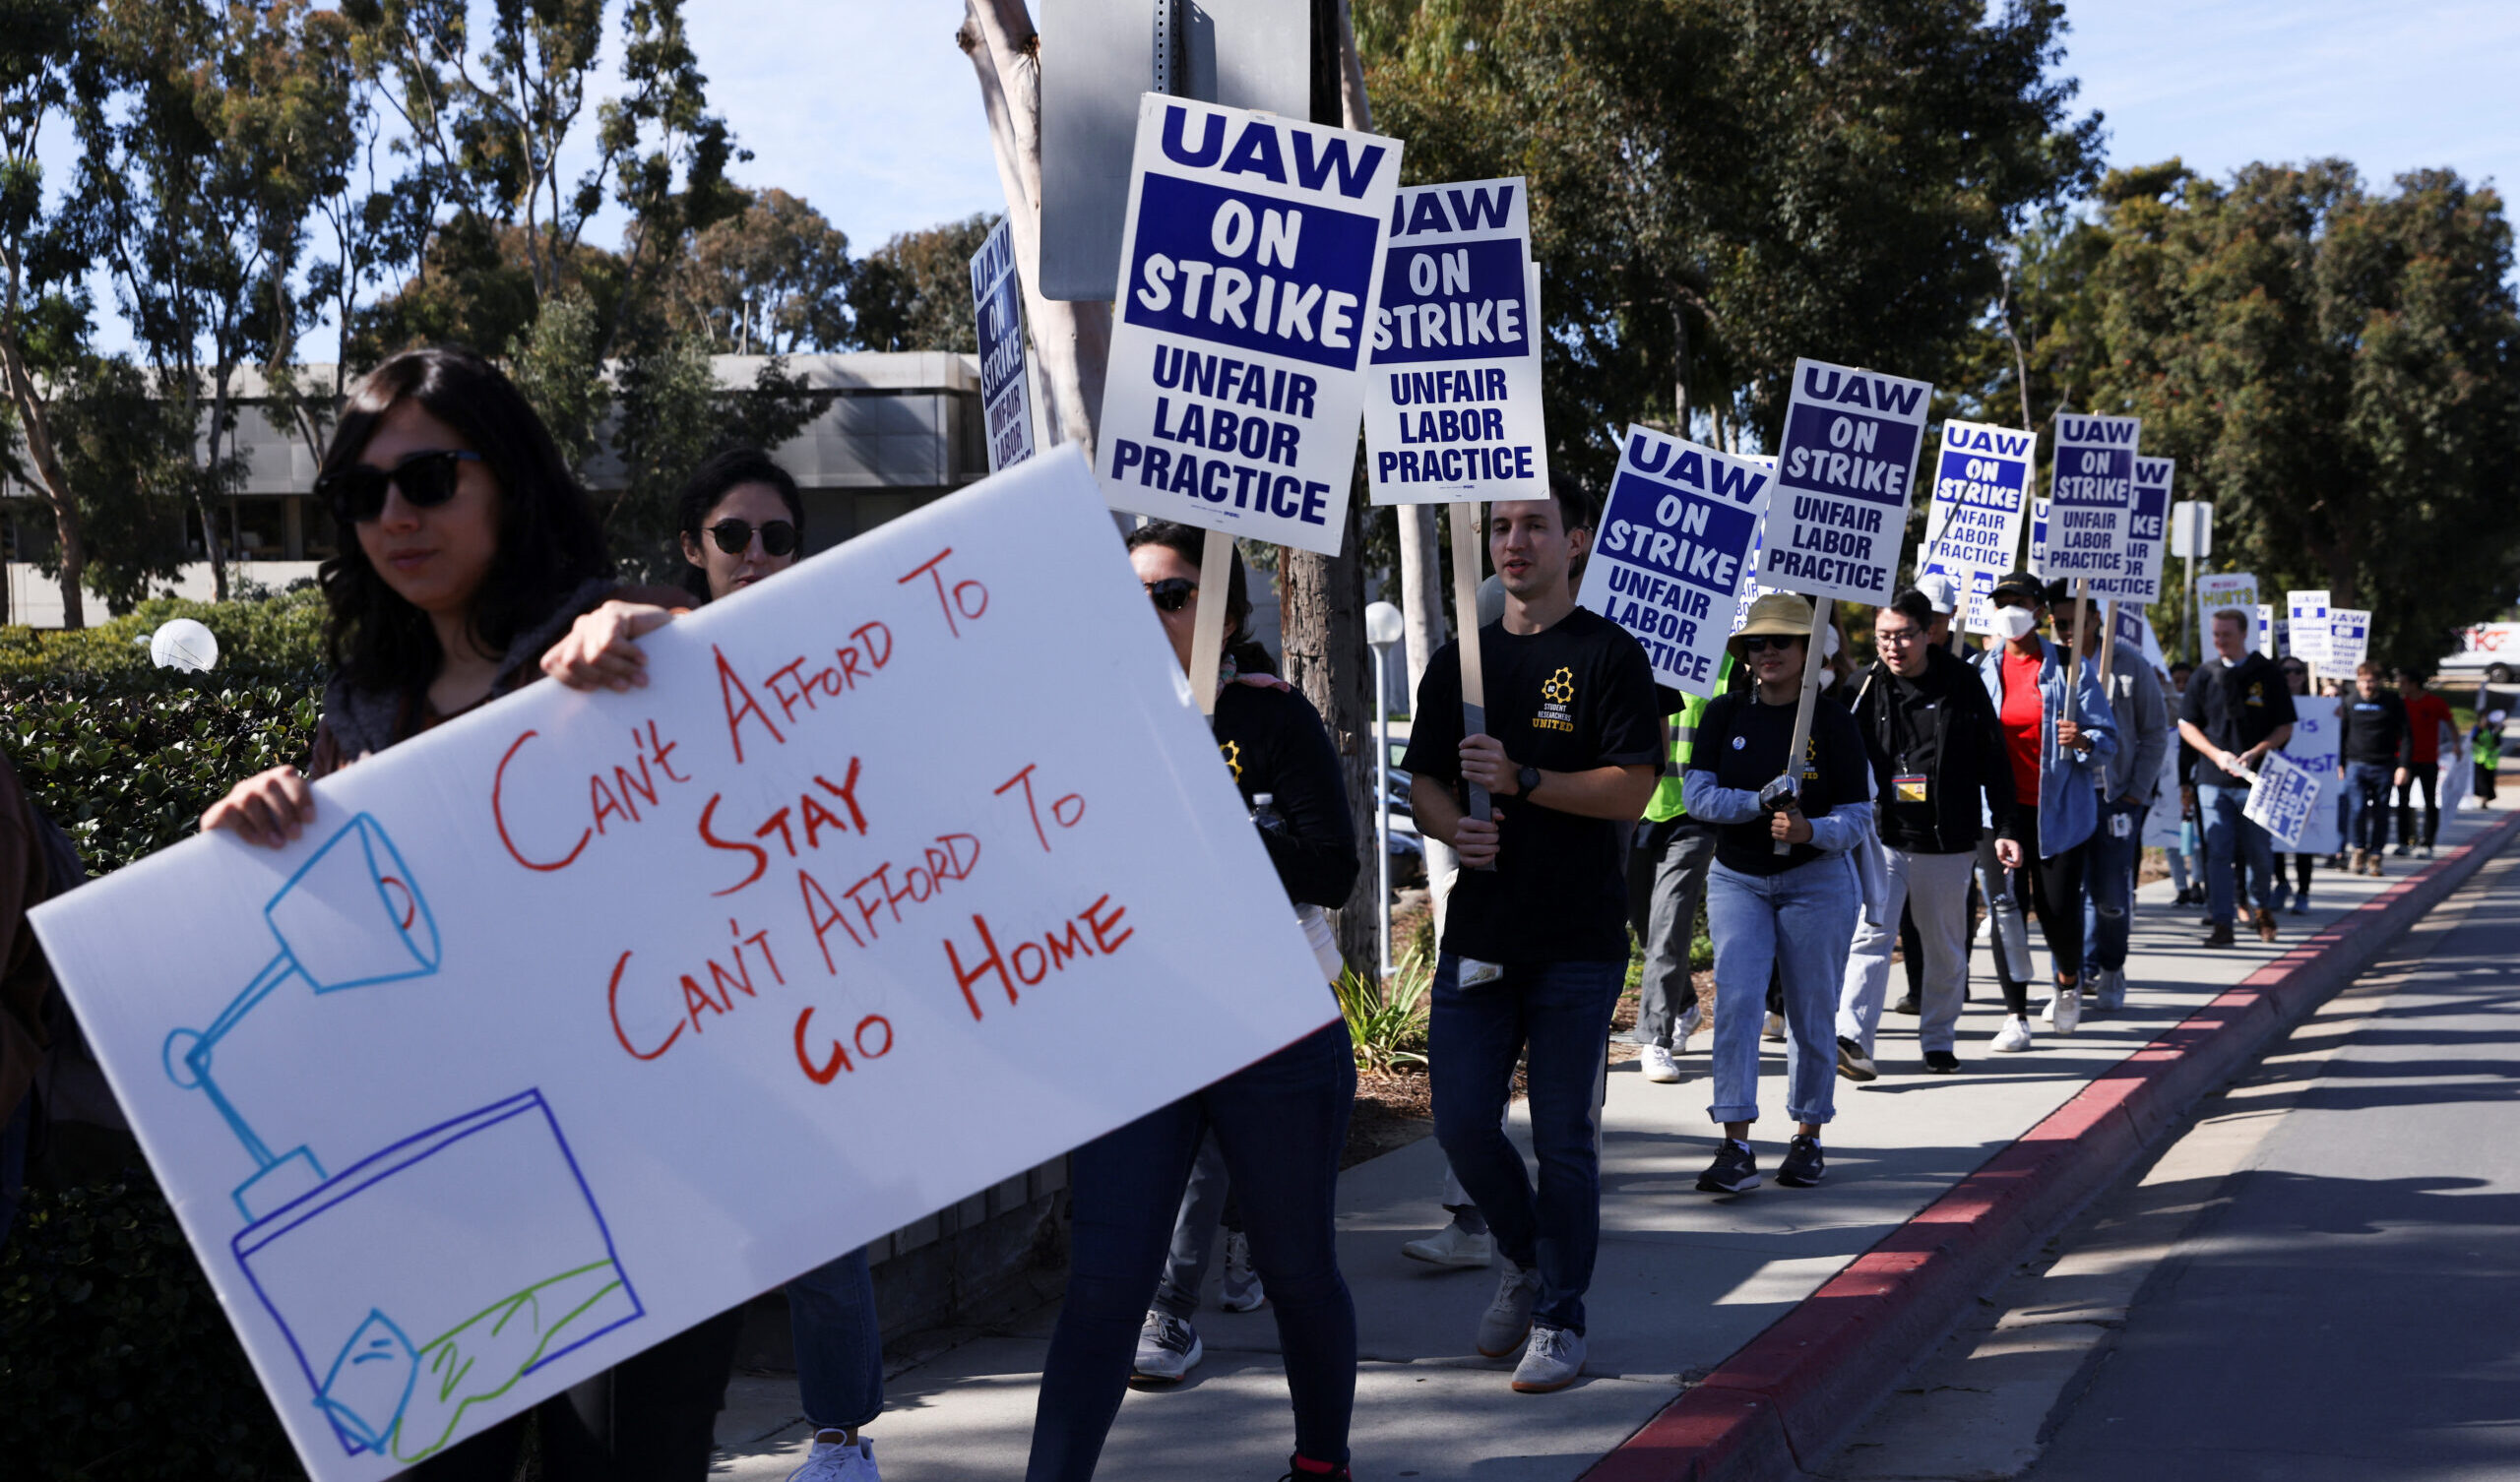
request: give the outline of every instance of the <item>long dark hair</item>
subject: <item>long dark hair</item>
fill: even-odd
[[[1245,570],[1237,548],[1231,556],[1227,596],[1225,648],[1242,674],[1276,674],[1276,659],[1249,634],[1247,626],[1252,609]],[[1125,546],[1132,551],[1145,545],[1161,545],[1174,552],[1195,568],[1203,563],[1206,530],[1170,521],[1155,521],[1128,533]]]
[[[429,346],[393,355],[360,380],[350,393],[320,469],[327,474],[356,463],[391,406],[410,400],[460,434],[495,479],[499,495],[497,553],[472,606],[472,639],[487,652],[503,655],[516,638],[551,616],[560,603],[588,580],[612,575],[601,529],[592,504],[536,413],[502,371],[472,350],[458,346]],[[339,531],[337,554],[321,566],[317,579],[330,608],[326,640],[329,661],[348,685],[372,691],[409,691],[433,680],[444,657],[428,616],[394,591],[374,569],[352,528]]]
[[[807,527],[801,493],[792,475],[758,447],[743,446],[726,449],[703,461],[690,474],[676,499],[676,530],[697,542],[709,513],[737,486],[754,483],[768,484],[780,495],[801,541]],[[705,572],[697,566],[686,566],[682,586],[703,602],[711,597]]]

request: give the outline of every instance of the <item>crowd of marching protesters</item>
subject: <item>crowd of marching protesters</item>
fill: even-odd
[[[2304,895],[2245,806],[2252,772],[2290,737],[2308,670],[2254,651],[2248,613],[2212,614],[2212,659],[2160,671],[2064,587],[2016,572],[1994,584],[1985,643],[1954,634],[1956,592],[1934,578],[1870,613],[1871,663],[1858,669],[1834,613],[1780,591],[1749,600],[1713,699],[1663,690],[1635,640],[1574,599],[1596,511],[1586,490],[1561,480],[1548,499],[1490,506],[1485,526],[1499,608],[1477,628],[1486,726],[1467,734],[1457,648],[1428,661],[1405,757],[1417,826],[1460,862],[1437,887],[1441,930],[1427,1021],[1433,1113],[1453,1222],[1404,1254],[1499,1276],[1470,1334],[1525,1393],[1559,1390],[1581,1375],[1601,1214],[1606,1050],[1634,944],[1644,955],[1636,1037],[1644,1080],[1672,1085],[1692,1033],[1712,1028],[1706,1116],[1722,1135],[1697,1189],[1732,1196],[1760,1187],[1761,1038],[1784,1040],[1786,1137],[1772,1171],[1790,1189],[1821,1183],[1839,1084],[1880,1076],[1887,1014],[1913,1018],[1919,1070],[1965,1072],[1958,1028],[1976,946],[1985,944],[2004,1012],[1985,1052],[2016,1055],[2125,1004],[2130,922],[2147,814],[2174,809],[2181,842],[2169,855],[2180,904],[2204,906],[2208,948],[2279,936],[2278,909]],[[592,500],[509,378],[470,352],[436,347],[393,356],[352,391],[315,485],[349,538],[322,574],[332,670],[310,762],[240,780],[201,823],[278,848],[316,823],[313,781],[544,678],[583,689],[643,686],[642,638],[682,613],[777,576],[801,554],[806,513],[794,481],[761,451],[721,453],[691,472],[677,513],[685,585],[636,588],[615,581]],[[1193,1317],[1223,1230],[1225,1306],[1274,1312],[1294,1417],[1290,1478],[1346,1477],[1358,1350],[1355,1310],[1338,1266],[1333,1206],[1356,1073],[1343,1021],[1074,1150],[1072,1270],[1040,1385],[1028,1478],[1090,1478],[1127,1388],[1177,1383],[1203,1356]],[[1349,899],[1361,840],[1329,732],[1250,635],[1248,578],[1236,559],[1224,590],[1202,590],[1202,531],[1157,522],[1127,536],[1128,560],[1185,671],[1201,606],[1225,605],[1213,727],[1326,985],[1342,970],[1326,911]],[[505,1480],[529,1442],[549,1480],[703,1478],[741,1325],[739,1311],[700,1325],[420,1463],[410,1476]],[[2437,771],[2460,744],[2440,700],[2363,664],[2344,702],[2339,772],[2349,868],[2379,875],[2395,818],[2398,856],[2434,846]],[[788,1283],[801,1404],[815,1431],[797,1482],[876,1477],[868,1426],[884,1408],[881,1334],[866,1256],[855,1251]],[[40,899],[41,842],[0,837],[0,891]],[[1527,1093],[1537,1175],[1504,1131],[1519,1070]],[[1714,947],[1713,1004],[1694,990],[1690,948],[1702,915]],[[2463,740],[2489,780],[2500,713]]]

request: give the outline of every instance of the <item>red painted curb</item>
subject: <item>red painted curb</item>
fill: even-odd
[[[2467,880],[2520,831],[2517,813],[2312,935],[2097,1077],[2061,1106],[1870,1249],[1585,1471],[1581,1482],[1773,1482],[1817,1465],[1981,1291],[2082,1205],[2117,1179],[2201,1097],[2371,963],[2396,937]]]

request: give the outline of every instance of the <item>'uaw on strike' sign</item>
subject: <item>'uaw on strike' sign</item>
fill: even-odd
[[[284,850],[197,835],[35,909],[32,921],[164,1191],[302,1461],[318,1482],[379,1480],[790,1277],[1232,1073],[1338,1018],[1256,832],[1118,546],[1084,458],[1059,449],[849,542],[650,635],[650,687],[618,696],[534,684],[315,784],[314,825]]]
[[[1529,227],[1526,182],[1516,177],[1403,189],[1394,204],[1374,326],[1366,415],[1370,498],[1380,504],[1544,499],[1548,490],[1536,288],[1528,273]]]
[[[1123,255],[1124,274],[1108,361],[1099,476],[1111,506],[1324,554],[1337,554],[1342,543],[1363,399],[1369,320],[1383,270],[1382,241],[1397,186],[1402,146],[1397,141],[1149,93],[1141,100]]]
[[[1762,464],[1632,425],[1586,568],[1580,602],[1618,623],[1639,640],[1651,657],[1657,680],[1694,695],[1711,697],[1743,592],[1745,565],[1753,558],[1770,476]]]
[[[2133,499],[2133,465],[2140,434],[2139,418],[2086,415],[2059,412],[2048,504],[2048,526],[2040,575],[2048,579],[2114,580],[2124,576]]]
[[[1966,597],[1963,631],[1992,634],[1990,593],[1997,579],[2012,569],[2027,512],[2034,435],[2011,429],[1954,420],[1944,423],[1919,573],[1945,575]]]
[[[1766,586],[1815,596],[1883,604],[1892,596],[1905,536],[1905,518],[1931,395],[1930,384],[1798,358],[1778,462],[1758,580]]]
[[[2121,574],[2090,581],[2089,595],[2095,599],[2114,599],[2123,603],[2148,604],[2159,599],[2169,540],[2169,524],[2174,476],[2174,460],[2137,456],[2132,459],[2132,503],[2127,522],[2127,540]]]
[[[1026,347],[1019,282],[1008,222],[1001,218],[970,263],[988,460],[990,472],[999,472],[1032,457],[1035,452]]]

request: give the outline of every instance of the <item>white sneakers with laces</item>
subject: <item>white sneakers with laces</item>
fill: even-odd
[[[1258,1310],[1266,1301],[1262,1282],[1253,1266],[1247,1235],[1241,1231],[1227,1231],[1220,1305],[1228,1312],[1244,1313]]]
[[[1491,1303],[1480,1319],[1475,1345],[1482,1357],[1501,1358],[1522,1345],[1533,1329],[1533,1314],[1540,1285],[1538,1270],[1515,1266],[1509,1259],[1503,1261],[1499,1285]]]
[[[2077,987],[2072,989],[2059,988],[2053,992],[2041,1016],[2043,1023],[2057,1033],[2071,1035],[2079,1026],[2082,1011],[2081,989]]]
[[[1492,1264],[1494,1240],[1489,1232],[1472,1233],[1455,1220],[1431,1237],[1405,1242],[1401,1252],[1410,1259],[1444,1267],[1484,1267]]]
[[[1669,1084],[1680,1081],[1682,1077],[1671,1050],[1660,1045],[1648,1044],[1642,1048],[1639,1059],[1643,1078],[1650,1082]]]
[[[2034,1045],[2033,1035],[2026,1018],[2007,1016],[2003,1025],[1992,1038],[1990,1049],[1996,1052],[2010,1053],[2027,1051]]]
[[[1190,1324],[1160,1309],[1150,1309],[1143,1322],[1130,1381],[1132,1388],[1168,1386],[1179,1382],[1204,1356],[1203,1343]]]
[[[880,1475],[874,1459],[872,1442],[861,1433],[853,1444],[815,1442],[805,1461],[788,1475],[787,1482],[880,1482]]]
[[[1551,1392],[1568,1387],[1581,1375],[1586,1357],[1585,1338],[1567,1328],[1545,1325],[1534,1326],[1510,1386],[1515,1391],[1526,1393]]]

